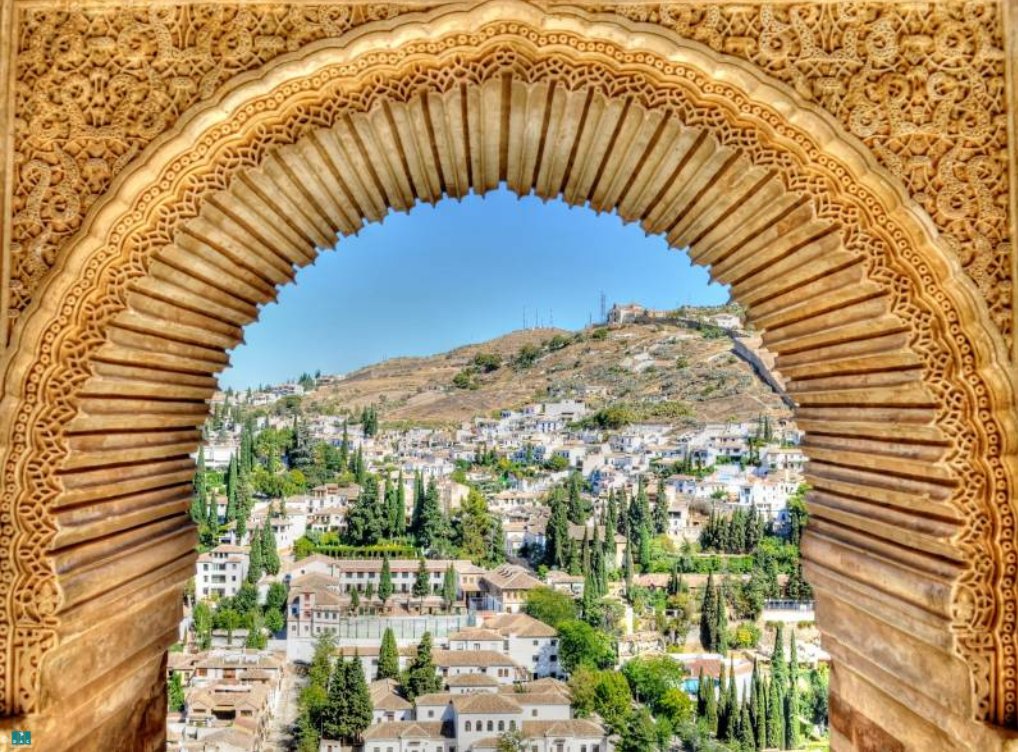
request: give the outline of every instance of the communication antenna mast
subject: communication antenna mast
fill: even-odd
[[[527,323],[526,306],[523,306],[523,330],[527,330]]]
[[[600,294],[600,320],[603,324],[606,320],[606,296],[603,290]]]

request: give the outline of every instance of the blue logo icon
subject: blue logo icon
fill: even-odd
[[[12,746],[31,746],[31,731],[11,731],[11,742]]]

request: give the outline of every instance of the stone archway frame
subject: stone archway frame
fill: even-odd
[[[94,685],[128,677],[117,703],[144,689],[178,612],[173,600],[193,566],[193,533],[183,517],[194,449],[216,373],[261,304],[335,238],[394,208],[507,183],[512,189],[613,210],[682,246],[747,303],[800,406],[797,416],[808,432],[815,521],[804,549],[832,650],[844,666],[835,694],[846,718],[885,729],[909,710],[928,719],[916,739],[984,744],[991,737],[970,718],[1014,724],[1016,713],[1014,622],[1015,528],[1009,493],[1015,478],[1014,394],[1005,349],[973,287],[938,241],[931,223],[870,155],[830,117],[752,67],[656,28],[567,10],[546,11],[517,0],[490,0],[367,25],[341,39],[319,42],[232,81],[217,99],[195,108],[117,179],[16,331],[0,409],[4,432],[2,537],[0,635],[6,682],[0,688],[8,713],[45,713]],[[131,632],[119,655],[100,647],[116,627],[110,608],[119,605],[152,627]],[[891,705],[881,708],[876,684],[886,678]],[[922,684],[933,665],[946,677],[935,686]],[[86,726],[108,720],[77,708]],[[917,650],[930,665],[906,666]],[[838,630],[846,618],[860,635]]]

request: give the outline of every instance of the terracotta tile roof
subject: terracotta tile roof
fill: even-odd
[[[483,579],[500,590],[530,590],[540,587],[543,583],[531,575],[525,568],[515,565],[504,565],[495,570],[483,575]]]
[[[470,667],[474,666],[485,667],[502,666],[517,667],[516,663],[508,656],[500,652],[488,650],[455,651],[436,648],[433,652],[433,661],[437,667]]]
[[[440,692],[438,693],[431,693],[419,696],[415,700],[416,706],[443,706],[447,705],[460,695],[454,693],[446,692]]]
[[[554,691],[539,692],[535,691],[523,692],[513,695],[521,706],[550,706],[563,705],[568,706],[572,703],[569,695],[565,693]]]
[[[523,721],[521,731],[525,738],[564,737],[599,738],[606,736],[604,728],[594,721],[587,719],[572,719],[568,720],[532,721]]]
[[[429,739],[433,740],[453,737],[451,724],[440,722],[410,721],[386,721],[369,726],[362,734],[364,740]]]
[[[534,638],[545,637],[551,638],[559,636],[556,629],[524,613],[516,614],[502,614],[486,619],[484,624],[487,628],[497,631],[506,636],[530,637]]]
[[[522,712],[521,705],[510,696],[505,694],[483,692],[479,693],[457,695],[453,702],[458,713],[469,714],[518,714]]]
[[[535,680],[516,684],[500,686],[499,691],[503,693],[539,693],[556,692],[563,695],[568,696],[570,692],[568,685],[566,683],[554,678],[546,677]]]
[[[472,674],[462,674],[450,676],[446,678],[446,684],[450,687],[498,687],[499,683],[495,678],[485,674]]]
[[[447,638],[451,641],[492,641],[503,642],[504,636],[499,632],[491,629],[479,628],[465,628],[449,634]]]

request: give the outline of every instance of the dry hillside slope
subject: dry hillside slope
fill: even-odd
[[[483,343],[469,345],[435,356],[398,358],[360,369],[331,384],[320,386],[305,401],[336,412],[356,411],[368,404],[378,404],[384,422],[407,421],[429,424],[450,424],[536,401],[573,397],[584,399],[594,407],[623,402],[644,407],[649,413],[672,414],[671,423],[691,423],[755,418],[761,414],[784,417],[790,413],[777,394],[761,380],[748,363],[733,354],[730,337],[707,338],[699,331],[669,321],[610,326],[604,334],[590,329],[577,333],[556,329],[519,330]],[[478,354],[498,354],[503,364],[489,373],[472,364]],[[541,350],[529,368],[514,362],[525,346]],[[454,386],[455,377],[465,371],[460,380],[467,388]],[[682,416],[681,404],[689,408]]]

